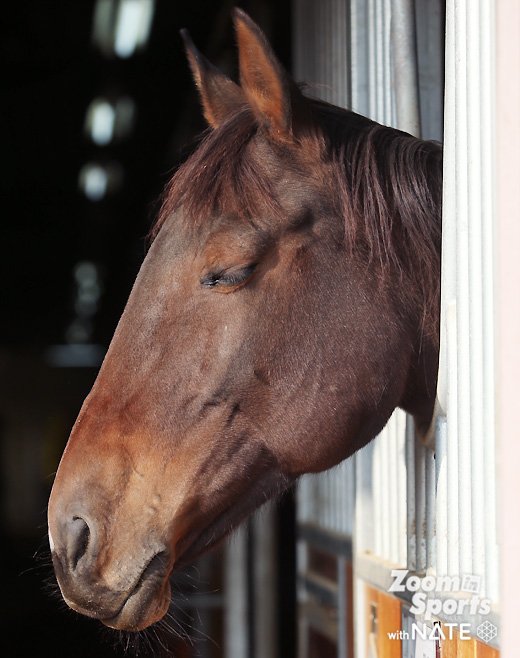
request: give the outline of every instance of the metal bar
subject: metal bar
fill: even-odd
[[[383,61],[382,68],[383,109],[383,123],[387,125],[394,125],[393,108],[393,84],[391,30],[391,23],[392,13],[391,0],[383,0],[381,8],[382,38]]]
[[[481,195],[478,191],[482,186],[480,157],[482,134],[481,126],[480,79],[480,46],[479,13],[473,6],[466,15],[467,49],[469,65],[467,75],[467,113],[466,124],[468,148],[467,153],[468,183],[468,220],[469,312],[468,320],[471,331],[467,338],[469,343],[469,361],[470,394],[469,399],[471,419],[471,452],[469,456],[471,475],[471,572],[480,576],[484,575],[485,563],[484,489],[483,482],[484,475],[483,390],[484,371],[482,366],[483,344],[483,322],[482,285],[485,264],[482,259],[482,231],[485,220],[482,215]]]
[[[436,541],[435,570],[438,575],[447,575],[448,571],[448,547],[447,543],[448,529],[448,498],[447,475],[447,422],[445,416],[439,416],[436,420],[436,425],[435,436],[436,440],[435,453],[435,464],[436,472],[435,476],[437,485],[436,500]]]
[[[407,490],[406,494],[407,508],[407,568],[413,570],[417,569],[417,544],[416,521],[416,476],[415,443],[416,439],[412,417],[408,417],[406,424],[405,451],[405,457],[407,470],[406,483]]]
[[[480,123],[482,127],[482,137],[480,147],[480,178],[488,184],[480,185],[482,218],[482,235],[481,254],[484,267],[482,286],[483,328],[482,364],[483,372],[483,400],[482,433],[484,441],[483,452],[483,483],[484,509],[482,523],[485,530],[484,549],[485,595],[498,602],[498,544],[496,493],[497,484],[496,467],[496,457],[497,449],[495,423],[495,366],[494,349],[495,331],[494,327],[495,309],[493,289],[495,284],[494,269],[494,240],[496,179],[494,156],[495,122],[494,110],[495,92],[493,69],[495,64],[494,23],[494,0],[481,0],[479,7],[479,28],[480,40],[479,59],[481,71],[480,90]]]
[[[351,106],[354,111],[369,116],[369,75],[368,34],[368,9],[369,5],[366,0],[351,0],[350,5],[350,38],[351,68]]]
[[[415,569],[420,572],[426,571],[426,556],[427,552],[426,539],[426,495],[425,482],[426,478],[425,449],[414,431],[414,448],[415,470],[415,532],[416,560]]]
[[[368,116],[377,120],[378,112],[376,94],[377,96],[377,67],[376,38],[376,0],[367,0],[367,23],[368,71],[368,112]]]
[[[315,523],[312,524],[308,523],[304,525],[299,525],[297,530],[298,534],[298,539],[304,541],[313,546],[321,550],[343,557],[348,560],[352,560],[352,542],[350,538],[330,530],[325,530],[319,525]]]
[[[465,128],[468,114],[467,81],[468,72],[467,49],[467,9],[466,0],[458,0],[455,6],[455,54],[457,63],[455,82],[455,116],[457,124],[455,136],[455,152],[457,161],[456,176],[457,191],[456,200],[456,230],[457,250],[456,273],[457,299],[457,353],[458,369],[457,392],[457,429],[456,438],[458,446],[458,507],[460,540],[458,546],[458,572],[472,573],[471,498],[470,443],[471,431],[470,395],[470,361],[469,346],[470,322],[469,255],[468,250],[469,232],[468,185],[467,152],[468,148],[468,136]]]
[[[225,599],[224,622],[225,658],[243,658],[248,655],[249,639],[247,593],[247,531],[246,526],[241,526],[227,542],[225,553],[224,570],[224,593]]]
[[[396,526],[398,526],[399,540],[397,563],[403,565],[407,565],[407,548],[408,544],[407,529],[407,476],[406,453],[406,431],[407,415],[403,412],[399,414],[399,423],[397,433],[397,438],[398,444],[396,448],[396,452],[398,459],[398,463],[396,475],[397,481],[398,519]]]
[[[347,623],[346,624],[349,603],[347,600],[347,565],[345,559],[339,557],[338,562],[338,647],[337,658],[348,658]]]
[[[425,474],[425,545],[426,549],[425,558],[425,571],[435,567],[436,563],[436,497],[435,474],[435,460],[433,452],[428,448],[424,446]]]
[[[312,575],[305,574],[299,578],[300,581],[309,594],[319,601],[324,605],[336,608],[338,604],[338,585],[326,579],[314,574]]]
[[[437,393],[440,405],[449,421],[446,426],[445,447],[445,456],[442,463],[445,468],[445,489],[437,489],[445,503],[446,534],[438,537],[438,549],[441,560],[445,556],[445,569],[440,573],[458,573],[458,462],[457,439],[457,323],[456,304],[457,296],[455,270],[457,257],[456,220],[457,163],[455,146],[456,132],[455,98],[456,72],[454,2],[448,2],[446,9],[446,39],[445,72],[446,76],[444,126],[445,150],[443,164],[443,220],[441,286],[441,334],[438,388]]]
[[[392,22],[391,26],[393,65],[393,95],[395,99],[396,115],[396,127],[416,136],[421,136],[417,54],[417,43],[415,13],[415,4],[413,0],[392,0]]]
[[[269,503],[256,513],[252,520],[252,524],[254,559],[253,569],[254,589],[254,658],[274,658],[278,655],[277,644],[276,583],[276,541],[274,525],[275,507],[273,503]]]

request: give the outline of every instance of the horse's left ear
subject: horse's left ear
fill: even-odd
[[[252,109],[261,123],[265,124],[273,138],[284,141],[292,139],[292,96],[296,91],[296,87],[276,57],[265,35],[249,16],[239,8],[234,8],[233,15],[238,44],[240,80],[241,87]]]

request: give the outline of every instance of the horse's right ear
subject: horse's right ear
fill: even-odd
[[[184,42],[189,63],[195,83],[199,91],[205,119],[212,128],[216,128],[247,103],[240,87],[226,76],[203,56],[194,44],[187,30],[183,29],[181,33]]]
[[[234,8],[233,13],[239,52],[239,65],[241,86],[249,103],[259,122],[267,127],[269,133],[274,139],[282,141],[293,140],[293,100],[300,95],[295,86],[276,57],[265,35],[255,22],[241,8]]]

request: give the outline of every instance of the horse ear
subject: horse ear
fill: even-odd
[[[225,75],[205,58],[195,46],[187,30],[183,29],[181,33],[184,43],[188,60],[194,80],[199,92],[205,119],[212,128],[216,128],[247,103],[241,88]]]
[[[275,55],[263,32],[245,12],[239,8],[234,8],[233,15],[239,51],[240,84],[251,107],[261,122],[266,124],[272,136],[277,139],[286,140],[291,138],[292,110],[291,106],[292,84],[287,74]]]

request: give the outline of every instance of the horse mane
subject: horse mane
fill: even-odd
[[[442,150],[439,143],[421,140],[401,131],[381,125],[353,112],[320,101],[307,99],[311,119],[300,145],[320,155],[312,160],[316,170],[322,169],[321,176],[332,206],[344,222],[346,247],[350,253],[363,254],[368,264],[377,267],[383,280],[395,272],[402,280],[402,296],[405,301],[419,304],[422,314],[422,327],[437,332],[440,285],[441,208],[442,196]],[[177,171],[166,188],[157,220],[151,232],[152,239],[170,215],[182,205],[186,221],[198,225],[226,212],[247,219],[269,216],[274,222],[283,217],[284,210],[264,169],[251,158],[249,146],[260,128],[252,113],[245,107],[217,129],[204,133],[198,147]],[[284,166],[298,168],[297,158],[291,158],[279,148]]]

